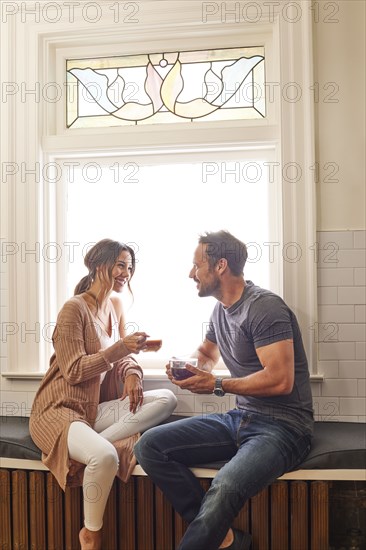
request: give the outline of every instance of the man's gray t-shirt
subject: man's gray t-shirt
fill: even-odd
[[[312,399],[307,360],[298,323],[294,314],[280,297],[268,290],[263,289],[255,285],[250,281],[246,281],[245,289],[240,299],[230,307],[226,309],[219,301],[216,305],[211,316],[209,328],[205,337],[210,341],[218,345],[223,360],[233,378],[240,378],[259,371],[263,369],[255,350],[260,347],[268,345],[286,339],[292,339],[294,343],[295,376],[293,389],[290,394],[266,397],[257,397],[236,395],[236,407],[251,411],[261,413],[286,421],[303,431],[312,432],[313,426],[313,414]]]

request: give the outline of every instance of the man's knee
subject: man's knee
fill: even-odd
[[[151,432],[155,429],[152,428],[151,429],[144,433],[134,446],[134,453],[137,459],[140,464],[142,462],[144,458],[150,454],[150,445],[152,440],[151,436],[149,432]]]
[[[164,446],[165,436],[162,441],[160,437],[161,433],[160,428],[161,427],[158,426],[151,428],[144,433],[135,445],[134,449],[134,453],[139,463],[142,463],[144,459],[148,459],[154,456],[156,457],[161,454],[161,447],[163,450]],[[160,446],[160,439],[162,444]]]

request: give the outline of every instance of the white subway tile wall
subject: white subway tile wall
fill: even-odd
[[[318,305],[329,305],[334,304],[337,300],[337,298],[338,288],[334,286],[335,287],[328,286],[330,287],[326,287],[318,288]]]
[[[329,268],[323,268],[318,270],[318,282],[319,286],[323,288],[330,286],[352,286],[354,283],[354,269],[350,268],[339,268],[336,270]]]
[[[356,357],[355,357],[357,360],[364,361],[366,360],[366,347],[365,342],[356,342],[355,347],[356,345]]]
[[[366,369],[365,355],[366,325],[365,231],[327,231],[318,233],[318,325],[315,334],[318,344],[318,372],[324,376],[324,381],[312,383],[315,416],[317,420],[333,421],[366,422],[366,391],[365,387]],[[145,389],[169,387],[176,393],[178,401],[176,412],[185,415],[198,415],[213,412],[224,412],[234,406],[235,399],[232,395],[221,398],[213,396],[194,395],[176,388],[167,380],[161,379],[157,380],[145,379]],[[36,381],[11,381],[1,378],[0,390],[1,414],[28,416],[38,384]],[[3,348],[1,360],[7,348]]]
[[[354,239],[354,248],[356,249],[360,248],[361,249],[366,250],[366,232],[364,231],[353,231]],[[351,233],[353,232],[348,232]]]
[[[366,306],[364,305],[356,305],[355,308],[355,322],[358,323],[366,323]]]
[[[358,387],[358,391],[357,393],[358,397],[362,397],[365,398],[366,396],[366,380],[364,379],[359,379],[358,381],[357,379]]]
[[[365,286],[366,282],[366,268],[355,268],[354,273],[355,278],[354,282],[355,286]]]
[[[318,233],[319,250],[318,277],[318,319],[319,323],[318,338],[319,342],[318,351],[318,372],[324,375],[324,382],[319,384],[320,396],[313,394],[315,412],[317,420],[351,421],[365,422],[365,388],[366,368],[365,357],[366,323],[366,277],[365,273],[366,257],[366,231],[326,231]]]

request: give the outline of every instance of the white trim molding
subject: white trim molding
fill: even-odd
[[[312,23],[310,10],[304,10],[301,24],[284,25],[281,29],[281,41],[287,44],[287,48],[281,48],[281,81],[290,84],[287,91],[291,90],[291,100],[282,98],[281,107],[281,130],[283,185],[283,239],[286,249],[284,256],[284,299],[294,310],[298,318],[309,363],[313,373],[317,374],[317,352],[314,335],[314,328],[317,322],[317,287],[316,240],[316,196],[314,172],[315,160],[314,115],[314,101],[312,93],[313,81]],[[288,178],[288,170],[293,170],[292,176]]]
[[[303,480],[346,481],[366,481],[366,469],[304,469],[302,470],[296,470],[285,474],[277,479],[280,480]],[[39,460],[19,459],[0,457],[0,468],[41,471],[49,471],[47,467]],[[191,470],[197,478],[213,479],[217,474],[219,470],[214,468],[192,467]],[[140,465],[136,465],[132,472],[132,476],[145,476],[147,475]]]

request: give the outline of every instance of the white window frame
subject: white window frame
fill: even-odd
[[[110,2],[103,2],[105,17],[93,27],[77,12],[71,27],[68,12],[52,26],[46,21],[24,23],[11,17],[2,30],[1,46],[4,80],[27,89],[40,87],[42,93],[52,81],[61,85],[65,82],[63,61],[70,55],[76,58],[88,47],[88,57],[121,54],[121,43],[125,54],[143,51],[155,51],[238,46],[251,46],[256,38],[266,45],[266,79],[282,92],[292,82],[302,91],[301,101],[288,101],[281,92],[281,102],[267,104],[267,117],[261,120],[201,123],[193,122],[197,145],[209,147],[234,147],[239,145],[245,127],[246,144],[262,142],[275,144],[281,169],[295,163],[301,169],[301,178],[295,183],[284,182],[282,187],[283,225],[283,243],[296,243],[303,253],[300,262],[283,262],[283,297],[298,316],[311,371],[315,378],[317,373],[317,352],[312,328],[317,320],[316,275],[313,247],[316,240],[315,182],[311,168],[315,164],[313,100],[310,91],[312,84],[312,32],[311,11],[305,8],[296,22],[285,17],[280,7],[263,2],[262,19],[256,22],[222,20],[222,10],[203,23],[201,2],[138,2],[141,7],[138,26],[116,25],[105,9]],[[173,124],[136,127],[111,128],[106,131],[99,129],[69,129],[65,128],[64,93],[61,102],[20,101],[15,92],[8,102],[2,105],[2,158],[19,166],[34,167],[38,162],[41,169],[52,158],[66,154],[80,155],[86,152],[148,152],[153,149],[168,152],[177,149],[188,152],[192,144],[192,131],[189,125]],[[48,243],[56,240],[59,233],[49,185],[43,181],[24,177],[20,168],[8,181],[8,187],[1,192],[9,213],[16,212],[3,219],[7,241],[17,243]],[[31,327],[37,322],[44,327],[57,303],[54,299],[55,284],[49,264],[35,261],[18,262],[15,255],[8,262],[8,321]],[[6,370],[18,374],[43,371],[48,361],[47,346],[31,340],[25,345],[19,345],[19,339],[9,339],[6,351],[8,362]],[[54,206],[62,211],[62,203]],[[191,47],[182,47],[187,42]]]

